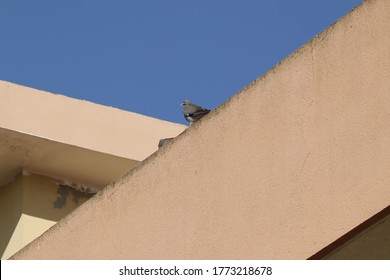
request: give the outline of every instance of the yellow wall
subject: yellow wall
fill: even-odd
[[[1,227],[0,238],[0,252],[2,260],[7,258],[39,236],[63,217],[72,211],[87,200],[91,196],[76,191],[66,187],[60,187],[55,180],[44,176],[32,175],[24,176],[20,175],[11,183],[0,188],[0,223]]]

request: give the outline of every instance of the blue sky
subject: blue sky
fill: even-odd
[[[47,91],[139,113],[174,122],[186,123],[181,113],[180,103],[184,98],[209,109],[216,107],[337,20],[363,1],[361,0],[193,0],[90,0],[66,0],[61,1],[47,0],[1,0],[0,5],[0,79]]]

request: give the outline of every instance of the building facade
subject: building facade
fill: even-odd
[[[390,253],[390,186],[390,35],[390,0],[368,0],[341,19],[178,136],[168,145],[144,160],[139,157],[122,157],[141,162],[122,176],[117,177],[84,204],[68,214],[46,232],[14,255],[12,259],[390,259]],[[120,152],[109,151],[102,139],[100,152],[120,157]],[[115,137],[107,136],[109,140],[124,137],[119,132]],[[70,136],[65,143],[75,145]],[[158,136],[171,137],[176,132]]]

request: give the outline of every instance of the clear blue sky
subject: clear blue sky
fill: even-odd
[[[178,0],[65,0],[61,1],[45,0],[0,0],[0,79],[68,96],[143,114],[174,122],[186,123],[181,113],[180,102],[186,98],[208,109],[216,107],[337,20],[363,1],[361,0]]]

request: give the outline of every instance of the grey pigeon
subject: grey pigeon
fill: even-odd
[[[200,119],[208,113],[210,112],[210,110],[203,108],[197,105],[191,103],[190,100],[184,100],[181,104],[184,117],[190,124],[192,124]]]
[[[174,139],[175,138],[162,138],[164,139],[160,139],[158,145],[158,147],[159,149],[166,145],[167,143]]]

